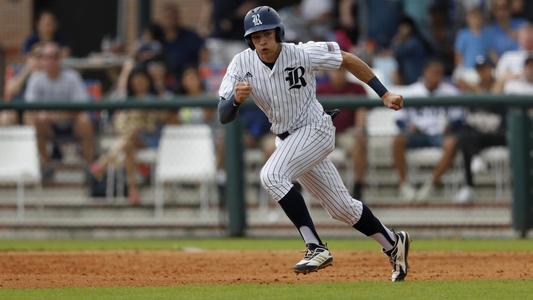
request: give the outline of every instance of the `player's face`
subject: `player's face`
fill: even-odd
[[[251,38],[252,42],[262,59],[268,62],[274,62],[277,57],[277,54],[279,54],[279,45],[276,40],[275,33],[275,29],[261,31],[252,33]]]

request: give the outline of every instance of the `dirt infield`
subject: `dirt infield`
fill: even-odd
[[[291,267],[302,255],[296,251],[214,251],[202,252],[142,251],[103,251],[99,252],[0,252],[0,287],[24,288],[67,287],[142,286],[157,286],[189,284],[280,283],[303,283],[372,280],[383,281],[389,280],[390,268],[385,257],[380,253],[364,251],[351,252],[345,251],[334,252],[334,265],[317,273],[297,276],[291,272]],[[410,259],[411,271],[407,280],[450,280],[473,279],[533,279],[533,252],[418,252],[411,253]]]

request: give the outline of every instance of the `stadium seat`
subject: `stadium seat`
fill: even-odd
[[[485,162],[487,162],[490,170],[494,177],[496,190],[495,194],[498,199],[502,198],[505,194],[510,193],[510,178],[509,155],[509,151],[507,147],[503,146],[497,146],[495,147],[490,147],[481,152],[481,156]]]
[[[214,190],[216,179],[216,162],[214,144],[210,127],[206,125],[183,125],[181,126],[167,126],[164,128],[158,151],[155,176],[155,214],[156,218],[162,217],[163,213],[164,197],[164,190],[165,184],[172,183],[177,183],[198,184],[200,188],[201,206],[202,211],[205,213],[209,205],[210,191]],[[211,193],[213,196],[217,193]]]
[[[2,149],[2,155],[0,155],[0,184],[16,184],[17,188],[17,218],[22,219],[24,215],[24,190],[26,184],[32,184],[40,186],[41,178],[40,165],[37,147],[36,133],[34,127],[24,126],[18,127],[6,127],[0,128],[0,149]]]

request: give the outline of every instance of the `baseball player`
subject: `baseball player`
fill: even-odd
[[[276,149],[262,168],[260,178],[262,185],[278,203],[295,226],[304,240],[307,248],[303,258],[293,266],[293,272],[306,274],[332,265],[333,257],[326,245],[321,239],[316,230],[302,195],[293,186],[293,179],[297,181],[317,198],[332,218],[343,222],[379,242],[392,265],[392,281],[401,281],[406,277],[408,270],[407,260],[410,241],[409,233],[403,231],[395,232],[384,226],[362,202],[351,197],[333,163],[327,157],[334,150],[335,132],[331,117],[317,100],[315,92],[316,86],[315,72],[321,70],[346,69],[374,89],[388,108],[399,110],[403,105],[403,97],[390,92],[385,88],[367,65],[354,55],[340,50],[336,42],[312,42],[296,44],[284,43],[284,27],[278,14],[272,7],[260,6],[249,11],[244,19],[245,39],[250,47],[235,56],[229,66],[220,87],[218,109],[220,121],[224,124],[232,121],[237,117],[240,105],[250,96],[256,104],[268,117],[271,124],[271,130],[276,136]]]

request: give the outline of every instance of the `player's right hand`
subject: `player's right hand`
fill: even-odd
[[[242,104],[251,93],[251,86],[248,82],[244,81],[239,81],[235,86],[235,100],[238,104]]]

